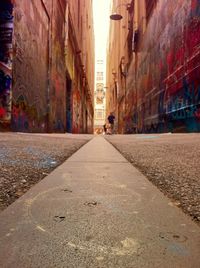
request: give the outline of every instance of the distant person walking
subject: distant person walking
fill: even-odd
[[[109,125],[110,125],[111,133],[109,134],[113,134],[114,127],[114,123],[115,117],[112,112],[111,114],[110,112],[110,114],[107,119],[108,119]]]

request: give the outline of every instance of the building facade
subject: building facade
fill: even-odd
[[[75,133],[93,133],[94,105],[94,66],[95,62],[94,55],[94,32],[93,23],[92,0],[80,0],[74,1],[70,0],[68,7],[68,31],[66,43],[66,55],[67,77],[67,97],[68,101],[67,112],[67,131]]]
[[[94,57],[92,51],[94,51],[94,46],[92,12],[92,1],[40,0],[2,0],[0,4],[0,107],[0,128],[16,131],[31,132],[62,132],[87,133],[93,131],[93,96],[94,80],[89,74],[94,73],[93,68]],[[91,58],[86,54],[91,50]]]
[[[119,21],[111,21],[110,32],[110,37],[108,47],[107,80],[108,89],[107,94],[107,113],[114,110],[117,118],[118,133],[180,132],[196,132],[200,131],[200,64],[200,4],[198,0],[183,0],[179,1],[155,0],[137,0],[129,1],[121,0],[113,2],[113,10],[122,15],[123,19]]]
[[[99,133],[99,134],[103,132],[103,126],[106,122],[105,118],[106,106],[106,101],[105,97],[106,93],[105,82],[105,65],[103,60],[102,59],[98,59],[96,60],[95,77],[95,87],[94,102],[95,108],[94,121],[94,133]]]

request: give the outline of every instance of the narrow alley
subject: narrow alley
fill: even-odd
[[[200,0],[0,0],[0,268],[200,268],[200,66]]]

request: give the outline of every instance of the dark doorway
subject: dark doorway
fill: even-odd
[[[69,133],[73,132],[72,131],[72,82],[71,80],[67,78],[66,85],[67,88],[66,89],[67,93],[66,91],[66,121],[67,119],[66,126],[66,131]]]

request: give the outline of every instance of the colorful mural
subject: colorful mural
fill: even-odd
[[[81,110],[82,112],[81,98],[79,90],[78,90],[74,88],[73,93],[73,110],[72,123],[73,127],[72,132],[75,133],[81,133],[82,131],[82,114]]]
[[[34,1],[20,0],[15,0],[14,7],[9,0],[1,0],[0,3],[0,124],[8,123],[13,131],[38,132],[45,132],[49,131],[64,132],[66,128],[66,97],[64,47],[65,38],[64,34],[66,1]],[[51,29],[53,34],[48,34]],[[13,27],[15,33],[12,35]],[[53,18],[50,16],[54,12]]]
[[[65,17],[66,1],[60,0],[62,1],[53,1],[54,5],[53,4],[53,9],[52,28],[52,32],[51,57],[52,61],[51,66],[51,78],[49,102],[50,111],[49,116],[49,131],[54,132],[66,132],[66,76],[65,59],[64,54],[65,56]]]
[[[127,98],[128,108],[126,116],[131,117],[133,129],[136,123],[137,127],[134,131],[141,132],[195,132],[200,131],[200,29],[200,0],[180,0],[174,1],[162,0],[158,0],[155,8],[149,21],[144,35],[139,37],[138,55],[138,60],[136,78],[136,85],[138,86],[133,88],[133,83],[128,85],[127,92],[128,97],[131,91],[135,96],[133,102],[133,98]],[[130,120],[126,127],[127,133],[130,126]]]
[[[34,0],[30,1],[24,0],[0,0],[0,129],[27,132],[70,132],[81,133],[89,131],[92,132],[92,122],[93,114],[89,112],[92,108],[91,96],[86,91],[93,91],[93,51],[92,16],[88,15],[92,13],[92,3],[89,2],[85,4],[81,2],[81,19],[87,15],[90,28],[82,21],[79,31],[74,31],[80,18],[77,12],[78,3],[73,1],[59,0],[60,1],[48,0]],[[90,57],[86,58],[84,55],[86,50],[90,51]],[[70,80],[70,88],[68,83]]]
[[[45,10],[41,2],[37,2],[37,7],[35,1],[31,1],[27,6],[27,0],[15,0],[14,17],[15,17],[14,24],[14,29],[13,47],[14,51],[13,58],[13,84],[12,107],[12,129],[15,131],[38,132],[47,132],[47,126],[48,80],[48,64],[49,20]]]
[[[7,0],[2,0],[0,3],[0,128],[1,126],[9,128],[11,119],[11,111],[12,81],[12,47],[13,25],[13,6],[11,2]]]

